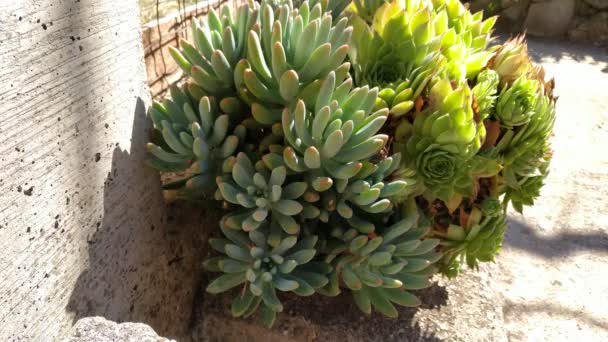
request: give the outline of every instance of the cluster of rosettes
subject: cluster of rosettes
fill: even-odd
[[[464,261],[470,267],[477,267],[479,261],[491,261],[500,248],[506,227],[505,219],[508,202],[521,213],[524,205],[532,205],[546,177],[551,154],[548,143],[555,117],[555,101],[552,94],[553,82],[545,82],[542,68],[533,65],[529,59],[523,37],[517,37],[500,46],[490,47],[492,28],[497,18],[484,19],[481,12],[472,14],[458,0],[395,0],[389,1],[354,1],[352,13],[347,14],[354,26],[354,44],[349,54],[356,84],[380,87],[376,108],[388,108],[390,112],[384,132],[392,137],[391,153],[402,152],[404,162],[398,172],[413,174],[418,187],[409,194],[432,226],[431,235],[441,239],[441,251],[445,255],[439,264],[441,271],[449,276],[457,275]]]
[[[244,318],[259,311],[264,323],[271,326],[283,308],[277,292],[291,292],[299,296],[322,295],[335,296],[344,291],[352,292],[355,303],[367,314],[373,309],[390,317],[398,315],[394,305],[415,306],[420,302],[410,291],[430,286],[429,278],[439,270],[448,275],[456,275],[463,260],[472,268],[480,261],[491,261],[500,247],[505,229],[505,210],[509,200],[517,210],[532,203],[548,170],[549,153],[547,138],[552,129],[554,112],[551,83],[544,83],[542,69],[532,67],[521,39],[513,40],[500,47],[488,48],[494,17],[484,21],[481,13],[472,14],[456,0],[345,1],[341,0],[271,1],[241,5],[233,15],[228,5],[218,13],[211,9],[205,20],[193,20],[193,44],[185,41],[170,52],[189,79],[185,84],[171,87],[171,98],[155,104],[148,111],[154,125],[154,136],[148,146],[148,163],[157,170],[176,173],[181,178],[163,185],[185,199],[221,201],[227,212],[220,222],[220,236],[209,241],[214,250],[221,254],[206,261],[208,270],[223,273],[206,288],[211,294],[233,290],[232,314]]]

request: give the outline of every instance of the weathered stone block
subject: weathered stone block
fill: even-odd
[[[583,21],[574,29],[568,33],[570,39],[579,42],[593,42],[599,44],[604,44],[608,43],[608,12],[600,12],[588,19]]]
[[[583,0],[587,3],[593,7],[597,9],[603,10],[608,9],[608,0]]]
[[[176,342],[159,336],[158,336],[151,327],[141,323],[124,323],[120,324],[107,320],[102,317],[91,317],[85,318],[78,321],[73,328],[73,333],[65,342],[157,342]]]
[[[540,2],[534,2],[530,5],[524,25],[530,34],[539,36],[550,37],[560,36],[565,33],[574,14],[575,4],[575,0],[549,0]]]
[[[516,2],[503,2],[501,6],[503,10],[500,15],[506,18],[515,22],[521,21],[525,17],[526,13],[530,0],[521,0]]]
[[[473,1],[469,1],[470,9],[474,12],[476,12],[481,10],[485,10],[496,0],[471,0]]]

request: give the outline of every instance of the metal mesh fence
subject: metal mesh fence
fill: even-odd
[[[204,17],[210,8],[218,9],[225,4],[229,4],[235,7],[243,0],[140,0],[140,6],[142,25],[142,36],[146,66],[148,84],[154,98],[163,97],[167,92],[170,85],[183,79],[183,74],[168,53],[168,46],[178,47],[180,39],[188,39],[192,36],[191,27],[191,19]]]

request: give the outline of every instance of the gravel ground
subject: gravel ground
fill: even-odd
[[[535,61],[544,63],[548,75],[556,77],[558,101],[558,114],[553,141],[554,156],[550,175],[536,206],[525,210],[523,216],[512,212],[503,250],[495,263],[484,264],[478,272],[468,272],[449,283],[440,278],[434,287],[419,294],[424,304],[418,310],[402,309],[399,319],[391,320],[375,315],[368,317],[360,314],[349,298],[286,299],[286,311],[272,330],[262,328],[258,322],[235,320],[228,316],[226,297],[205,296],[193,334],[194,341],[464,341],[608,341],[608,188],[605,184],[608,180],[608,52],[601,49],[533,39],[529,41],[530,52]]]
[[[549,177],[536,206],[524,210],[524,216],[512,213],[504,248],[497,261],[496,273],[492,278],[500,294],[506,334],[510,341],[608,341],[608,185],[608,70],[608,50],[538,40],[529,40],[530,53],[536,61],[544,64],[547,72],[556,79],[556,93],[559,97],[553,141],[554,156]]]

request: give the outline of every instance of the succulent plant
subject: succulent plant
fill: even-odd
[[[453,194],[455,184],[462,167],[463,161],[456,155],[444,150],[440,149],[438,145],[430,145],[425,150],[420,152],[416,159],[416,166],[418,173],[424,180],[424,184],[441,198],[447,201]]]
[[[293,109],[284,109],[282,117],[283,131],[287,147],[283,151],[284,161],[288,168],[296,172],[306,172],[314,190],[320,192],[328,190],[336,180],[347,180],[355,176],[363,167],[363,161],[377,154],[384,146],[389,137],[378,132],[386,120],[387,110],[379,110],[371,113],[377,94],[377,89],[371,89],[367,87],[357,88],[349,92],[351,84],[347,81],[335,89],[335,74],[331,71],[324,80],[314,105],[310,107],[302,100],[298,100]]]
[[[480,209],[482,213],[486,216],[492,217],[500,215],[504,210],[503,202],[499,199],[494,197],[488,197],[483,200],[480,205]]]
[[[491,17],[483,20],[483,12],[472,13],[458,0],[431,0],[437,17],[436,22],[435,35],[441,35],[442,52],[448,59],[447,69],[449,75],[461,81],[474,78],[486,65],[493,55],[494,48],[487,48],[491,41],[491,33],[497,17]]]
[[[238,62],[244,57],[247,50],[247,35],[254,27],[258,20],[258,10],[256,5],[251,6],[246,3],[239,7],[235,17],[231,12],[231,6],[223,6],[219,15],[214,9],[210,8],[206,20],[192,19],[192,30],[194,38],[194,44],[184,40],[180,41],[181,51],[170,46],[169,51],[176,62],[187,75],[191,76],[195,83],[203,89],[209,95],[221,97],[235,93],[234,78],[234,70]]]
[[[407,113],[414,108],[414,102],[435,73],[441,70],[441,66],[444,62],[439,50],[440,45],[438,40],[433,40],[433,29],[432,12],[419,1],[410,3],[411,7],[403,9],[398,1],[390,3],[383,3],[375,13],[374,17],[370,19],[365,13],[366,7],[361,3],[355,3],[358,12],[362,17],[355,16],[351,20],[355,28],[353,41],[354,47],[349,53],[353,66],[355,81],[360,85],[377,86],[381,88],[377,102],[377,108],[389,108],[392,115],[397,118]],[[367,5],[375,7],[379,5],[371,0]]]
[[[193,156],[191,145],[187,148],[189,141],[190,145],[193,139],[190,127],[192,123],[184,112],[184,108],[191,109],[194,103],[188,95],[176,86],[171,86],[170,91],[174,100],[166,99],[162,102],[154,102],[152,107],[149,108],[148,114],[152,121],[157,136],[155,137],[158,144],[148,143],[147,147],[149,154],[147,160],[148,164],[160,170],[167,171],[177,171],[184,170],[190,167]],[[173,147],[169,145],[165,137],[169,138]],[[183,137],[184,141],[179,140]]]
[[[336,214],[341,218],[346,220],[350,226],[357,229],[361,233],[372,233],[375,229],[375,225],[364,218],[370,214],[390,213],[395,203],[399,203],[411,192],[415,185],[415,179],[411,177],[402,177],[393,174],[400,166],[401,154],[397,154],[386,158],[376,164],[364,160],[362,169],[357,175],[349,180],[338,180],[330,190],[320,193],[313,191],[308,191],[304,199],[315,205],[316,215],[309,216],[309,218],[318,218],[323,222],[329,222],[332,214]]]
[[[297,200],[303,195],[308,185],[304,182],[287,182],[287,172],[285,167],[281,166],[269,171],[262,167],[255,167],[246,154],[241,152],[237,156],[231,168],[231,176],[218,176],[217,183],[222,198],[231,203],[236,204],[244,209],[231,216],[231,222],[238,222],[235,228],[250,231],[257,229],[270,217],[271,221],[276,221],[287,234],[298,234],[300,226],[293,217],[302,212],[304,206]]]
[[[156,128],[160,132],[159,139],[160,146],[153,143],[148,143],[147,148],[149,155],[147,159],[148,164],[158,169],[166,171],[178,171],[188,169],[187,176],[174,183],[166,184],[166,188],[176,188],[185,187],[186,191],[200,191],[205,194],[212,193],[213,184],[216,176],[230,170],[232,161],[239,145],[245,140],[246,130],[242,125],[232,125],[229,114],[221,114],[214,98],[205,96],[201,98],[199,104],[193,110],[192,101],[180,88],[172,87],[174,101],[166,100],[164,106],[156,102],[150,110],[150,115]],[[233,101],[239,102],[233,98],[222,99],[223,107],[230,108]]]
[[[414,306],[421,303],[411,291],[429,286],[431,277],[436,271],[453,278],[465,265],[474,269],[482,262],[493,261],[500,248],[506,228],[506,212],[509,202],[518,211],[534,203],[547,175],[552,154],[549,142],[555,118],[554,81],[546,80],[543,68],[530,63],[523,36],[490,47],[494,18],[483,19],[482,13],[471,14],[459,0],[440,0],[267,0],[240,5],[235,16],[227,6],[217,13],[212,10],[204,21],[194,20],[194,43],[180,42],[181,50],[170,51],[189,79],[185,84],[172,87],[170,99],[154,103],[149,112],[154,127],[147,163],[179,180],[165,185],[165,189],[177,189],[182,198],[209,198],[212,193],[226,211],[219,225],[222,236],[208,240],[219,255],[204,262],[208,270],[221,273],[206,289],[213,294],[235,290],[231,310],[234,317],[247,317],[259,311],[263,322],[271,326],[283,308],[277,291],[303,296],[318,294],[333,296],[349,290],[359,308],[367,314],[374,310],[391,317],[397,316],[395,305]]]
[[[501,80],[501,84],[509,84],[524,75],[528,74],[532,70],[532,65],[529,58],[524,34],[506,41],[498,50],[489,65],[493,69],[499,74]]]
[[[504,168],[503,175],[505,179],[507,196],[506,201],[511,200],[515,209],[521,212],[523,205],[533,205],[535,197],[538,197],[544,180],[548,173],[548,167],[552,156],[549,145],[548,139],[552,131],[555,118],[555,105],[553,100],[546,96],[541,96],[537,101],[534,113],[529,122],[517,130],[508,130],[495,147],[504,154]]]
[[[281,113],[284,108],[296,102],[298,98],[307,97],[307,94],[319,92],[320,80],[331,72],[335,72],[338,80],[345,79],[351,64],[344,63],[347,52],[352,29],[347,26],[347,18],[340,19],[334,26],[332,16],[328,13],[323,14],[320,2],[311,8],[306,0],[296,12],[287,5],[280,6],[275,12],[269,4],[262,4],[259,32],[253,30],[249,32],[247,39],[247,58],[240,61],[236,67],[234,77],[240,96],[251,105],[253,117],[260,123],[270,125],[281,120]]]
[[[398,220],[393,224],[368,234],[363,234],[352,228],[344,228],[337,226],[331,230],[331,240],[327,244],[331,247],[325,260],[333,266],[329,284],[322,291],[328,295],[338,295],[341,286],[350,290],[357,305],[364,312],[370,315],[372,308],[389,317],[397,317],[397,312],[393,305],[416,306],[421,302],[407,290],[421,289],[430,286],[429,278],[434,272],[433,264],[442,256],[434,250],[440,241],[436,239],[423,239],[429,227],[417,226],[418,220],[417,208],[412,199],[405,207],[407,214],[406,218]]]
[[[434,1],[414,0],[395,0],[386,3],[375,1],[354,1],[354,12],[362,22],[355,21],[355,36],[367,36],[366,40],[355,39],[354,65],[356,72],[358,66],[368,64],[372,59],[363,57],[358,60],[357,55],[373,54],[372,58],[382,65],[385,61],[412,64],[415,68],[420,67],[427,56],[440,52],[445,58],[445,68],[436,64],[430,68],[435,71],[442,71],[459,81],[475,77],[485,66],[492,56],[493,50],[488,48],[492,28],[497,17],[488,18],[484,22],[482,12],[471,14],[459,0],[438,0]],[[392,78],[398,77],[400,73],[398,67]],[[378,36],[370,39],[370,30]]]
[[[539,85],[537,81],[527,79],[526,75],[522,75],[509,87],[504,87],[499,95],[496,106],[496,116],[502,125],[508,128],[511,128],[525,124],[535,115],[536,105],[537,100],[540,96],[539,91]]]
[[[474,110],[476,109],[479,114],[480,120],[485,120],[492,112],[495,106],[500,78],[497,72],[491,69],[486,69],[478,74],[476,81],[476,85],[471,89],[474,96]]]
[[[442,149],[464,157],[474,155],[480,147],[485,135],[485,127],[480,123],[476,122],[472,108],[472,97],[470,88],[465,84],[461,85],[454,89],[449,81],[444,79],[433,85],[429,92],[429,106],[427,111],[416,116],[414,123],[414,134],[408,142],[408,151],[422,150],[422,146],[434,144],[440,145]]]
[[[410,167],[417,170],[417,174],[429,191],[435,196],[447,201],[453,195],[456,184],[470,184],[471,170],[469,160],[478,151],[485,136],[485,128],[483,123],[477,123],[474,119],[471,91],[465,83],[453,91],[450,81],[444,80],[438,80],[429,91],[429,104],[426,110],[416,115],[413,126],[406,119],[400,124],[408,127],[407,133],[401,136],[398,127],[396,139],[400,139],[402,148],[408,156]]]
[[[444,247],[443,252],[445,256],[442,262],[443,272],[450,277],[456,276],[459,272],[460,264],[466,263],[469,268],[478,268],[479,262],[484,262],[493,261],[501,247],[506,227],[506,216],[504,212],[500,211],[492,216],[483,217],[481,209],[473,208],[464,226],[452,224],[448,227],[441,244]]]
[[[540,195],[540,191],[548,174],[549,158],[538,170],[542,173],[538,176],[528,177],[522,177],[518,179],[515,186],[510,186],[506,189],[505,202],[511,203],[514,209],[520,213],[523,213],[523,206],[532,206],[534,202]]]
[[[208,285],[207,292],[215,294],[227,291],[238,286],[242,286],[242,290],[237,294],[232,303],[231,312],[236,317],[252,315],[263,302],[262,319],[266,325],[271,326],[276,318],[276,313],[283,311],[283,306],[277,296],[276,291],[293,292],[301,296],[309,296],[315,293],[315,290],[324,286],[328,283],[327,274],[331,272],[331,266],[322,262],[311,262],[317,253],[315,246],[317,242],[317,236],[311,235],[299,239],[295,236],[283,236],[277,245],[273,246],[269,244],[262,229],[251,231],[248,234],[242,231],[228,228],[224,219],[219,223],[224,238],[209,239],[210,244],[215,250],[223,255],[209,259],[204,263],[207,270],[224,273]]]

